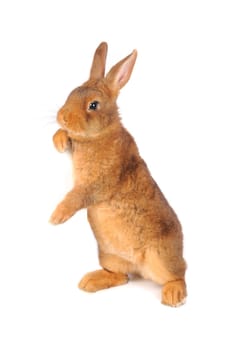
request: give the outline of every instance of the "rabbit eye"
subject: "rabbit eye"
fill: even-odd
[[[99,103],[98,101],[94,101],[90,103],[88,109],[91,110],[96,110]]]

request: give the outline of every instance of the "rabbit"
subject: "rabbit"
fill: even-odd
[[[73,187],[58,205],[50,218],[51,224],[60,224],[66,221],[82,208],[87,208],[87,214],[89,223],[97,241],[99,262],[102,269],[88,273],[80,280],[79,288],[88,292],[94,292],[107,288],[124,284],[128,282],[129,276],[138,275],[144,279],[148,279],[162,286],[162,293],[161,302],[166,305],[173,306],[178,306],[184,303],[187,295],[185,277],[186,263],[183,257],[183,235],[180,221],[152,177],[145,162],[141,157],[134,139],[124,127],[118,112],[117,99],[120,89],[124,87],[130,78],[137,56],[136,50],[113,66],[105,76],[105,65],[107,53],[107,43],[103,42],[96,49],[92,63],[89,79],[82,85],[71,92],[64,105],[58,112],[57,121],[61,128],[53,135],[53,142],[58,152],[70,151],[72,155],[74,182]]]

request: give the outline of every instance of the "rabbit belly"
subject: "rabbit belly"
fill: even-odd
[[[99,249],[105,253],[116,255],[131,262],[136,264],[138,260],[142,257],[144,249],[143,250],[143,245],[138,238],[136,234],[133,234],[134,226],[133,228],[133,223],[127,220],[126,216],[122,213],[120,209],[116,209],[110,206],[104,205],[99,205],[88,208],[88,219],[96,239],[98,243]]]

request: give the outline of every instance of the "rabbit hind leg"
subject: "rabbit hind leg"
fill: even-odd
[[[183,258],[178,256],[174,256],[169,258],[167,256],[166,258],[160,255],[155,251],[150,251],[146,256],[143,270],[142,271],[142,275],[146,278],[148,278],[159,284],[163,286],[162,291],[162,303],[169,306],[178,306],[183,304],[187,295],[185,279],[184,277],[186,266],[185,262]]]

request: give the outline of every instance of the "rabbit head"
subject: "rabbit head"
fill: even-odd
[[[120,89],[127,83],[131,75],[137,56],[137,51],[135,50],[128,56],[123,59],[111,68],[105,77],[105,67],[107,52],[107,44],[103,41],[98,47],[95,52],[90,72],[89,80],[79,87],[73,90],[62,108],[58,111],[57,119],[62,128],[67,131],[70,137],[83,137],[96,136],[103,130],[116,121],[119,121],[118,108],[116,102]]]

